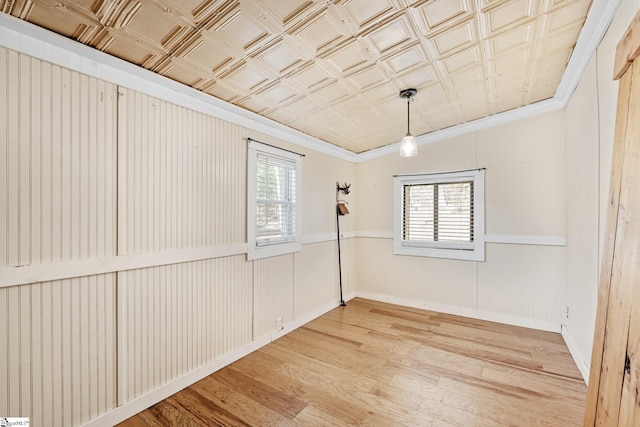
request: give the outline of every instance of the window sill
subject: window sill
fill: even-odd
[[[402,247],[394,247],[394,254],[396,255],[415,256],[450,259],[474,261],[485,261],[484,252],[484,244],[477,244],[475,249],[471,250],[456,249],[438,248],[410,247],[400,246]]]
[[[292,243],[280,244],[259,247],[249,248],[247,252],[247,259],[248,261],[283,255],[299,252],[301,251],[301,244],[297,242]]]

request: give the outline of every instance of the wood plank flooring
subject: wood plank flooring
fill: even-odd
[[[121,427],[188,426],[345,426],[429,426],[433,427],[470,426],[554,426],[565,427],[582,425],[587,389],[560,335],[556,334],[398,306],[355,298],[345,307],[339,307],[120,424]]]

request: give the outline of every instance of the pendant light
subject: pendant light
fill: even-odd
[[[400,146],[400,157],[412,157],[417,155],[417,144],[415,138],[411,135],[410,130],[410,109],[409,105],[413,98],[417,93],[416,89],[411,88],[400,91],[399,96],[402,98],[407,99],[407,132],[406,136],[402,140]]]

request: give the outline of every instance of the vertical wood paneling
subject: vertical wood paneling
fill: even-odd
[[[7,78],[0,86],[0,178],[0,267],[83,259],[201,247],[221,247],[246,244],[246,136],[253,136],[274,145],[286,146],[282,141],[262,135],[249,135],[248,129],[5,49],[0,49],[0,71]],[[4,288],[0,288],[1,345],[10,351],[0,352],[0,414],[30,416],[34,425],[79,425],[251,342],[255,338],[274,330],[276,317],[293,321],[295,256],[290,255],[252,263],[236,256]],[[322,194],[319,202],[310,194],[308,201],[313,213],[304,230],[311,234],[334,232],[333,182],[353,165],[324,156],[309,155],[305,161],[315,173],[309,175],[310,192]],[[302,316],[326,302],[336,290],[316,290],[322,302],[307,294],[304,307],[296,313]],[[335,269],[335,247],[328,243],[314,251],[315,257]],[[298,278],[303,278],[306,267],[301,264]]]
[[[38,107],[42,117],[39,128],[41,138],[40,141],[40,163],[41,167],[38,179],[40,183],[40,234],[41,238],[40,243],[40,260],[51,260],[51,253],[52,237],[50,231],[52,228],[52,219],[50,214],[52,203],[51,195],[52,175],[51,161],[52,157],[52,114],[47,114],[47,111],[52,111],[51,80],[51,64],[44,62],[41,65],[40,79],[41,83],[40,91],[41,93],[41,101]]]
[[[592,58],[579,84],[566,107],[566,154],[567,216],[567,246],[566,251],[567,267],[567,294],[566,301],[570,314],[564,316],[563,322],[565,335],[570,334],[573,344],[572,351],[583,375],[588,373],[587,363],[591,358],[597,302],[598,298],[594,284],[598,283],[599,272],[598,233],[593,232],[599,228],[599,193],[591,190],[600,186],[599,166],[603,160],[599,154],[602,145],[599,136],[601,125],[599,118],[598,92],[597,71],[599,55]]]
[[[0,217],[0,266],[16,266],[111,255],[115,233],[113,218],[115,207],[115,193],[107,194],[106,189],[115,179],[113,161],[105,168],[104,157],[96,155],[99,150],[104,154],[112,153],[115,148],[113,129],[115,125],[115,86],[97,80],[5,49],[0,49],[1,66],[7,80],[0,103],[6,121],[0,132],[0,146],[2,171],[0,178],[0,199],[4,205]],[[109,214],[100,216],[96,204],[96,197],[102,197],[101,211]]]
[[[7,80],[1,87],[0,109],[5,121],[0,130],[0,205],[0,267],[115,255],[115,138],[115,86],[5,49],[0,49],[0,68]],[[0,340],[5,348],[10,349],[0,361],[2,414],[29,416],[35,425],[76,425],[115,407],[115,361],[114,296],[115,274],[109,274],[0,289],[0,306],[4,307]]]
[[[31,290],[31,297],[29,310],[33,311],[30,335],[31,345],[31,354],[40,355],[44,355],[43,350],[44,322],[43,324],[44,314],[42,296],[43,290],[43,286],[33,286]],[[30,396],[31,404],[31,414],[34,419],[44,419],[43,402],[43,396],[41,392],[43,383],[43,373],[46,363],[44,360],[39,363],[32,364],[29,374],[29,378],[31,382]]]
[[[120,89],[119,114],[119,125],[121,129],[119,166],[125,170],[120,177],[122,203],[120,239],[124,242],[121,254],[151,252],[207,246],[244,243],[246,192],[246,146],[240,128],[197,112],[126,89]]]
[[[491,245],[487,246],[487,262],[478,263],[478,309],[485,312],[514,316],[555,324],[560,324],[566,304],[566,294],[565,285],[566,275],[565,252],[563,247],[523,245]]]
[[[20,403],[21,393],[21,386],[19,375],[20,361],[20,349],[19,345],[20,341],[21,326],[19,315],[18,305],[20,293],[18,287],[6,289],[8,294],[7,299],[8,303],[7,308],[8,315],[6,325],[14,325],[14,327],[9,329],[7,345],[8,353],[8,364],[6,374],[7,380],[2,383],[8,385],[8,413],[12,414],[16,413],[21,415],[21,407]]]
[[[119,273],[118,284],[118,293],[123,295],[121,309],[127,313],[125,317],[119,318],[118,328],[120,332],[119,365],[124,383],[122,389],[122,403],[126,402],[185,374],[251,341],[252,315],[252,273],[251,264],[246,262],[242,255],[131,271]]]
[[[61,115],[60,119],[61,123],[60,134],[60,178],[61,182],[60,189],[59,207],[60,211],[60,259],[65,260],[71,259],[71,242],[73,239],[71,235],[71,224],[73,223],[71,206],[72,202],[72,181],[71,146],[72,148],[70,133],[71,122],[70,105],[70,90],[71,80],[70,76],[71,72],[67,69],[61,69],[61,85],[59,94]]]
[[[62,288],[63,284],[59,281],[50,283],[51,290],[52,320],[49,331],[52,338],[51,357],[52,379],[50,384],[50,388],[44,387],[45,394],[49,391],[52,395],[52,409],[51,411],[53,419],[64,419],[63,390],[63,378],[65,378],[62,361],[63,348],[67,348],[63,344],[59,331],[62,324],[62,312],[54,307],[62,307]]]
[[[30,162],[31,157],[30,146],[31,137],[30,128],[30,124],[31,120],[24,120],[25,116],[30,118],[30,100],[31,96],[30,83],[30,79],[23,78],[18,80],[16,85],[19,91],[18,96],[22,98],[18,104],[14,107],[19,113],[19,119],[17,123],[18,129],[18,172],[15,178],[20,184],[17,197],[18,209],[17,217],[18,221],[17,225],[19,236],[19,241],[17,257],[20,263],[30,263],[30,245],[31,241],[30,230],[31,216],[21,215],[21,212],[30,212],[30,195],[31,185]],[[18,59],[19,62],[18,67],[21,75],[26,75],[31,77],[31,71],[30,67],[31,59],[21,54]],[[27,191],[22,191],[22,188],[27,189]],[[29,96],[25,100],[25,95]]]
[[[10,330],[6,327],[0,327],[0,345],[7,350],[0,352],[0,381],[2,381],[2,386],[0,386],[0,412],[4,414],[9,414],[9,403],[10,389],[8,380],[9,370],[9,354],[11,353],[9,345],[10,340],[9,339]],[[0,324],[5,325],[9,325],[9,300],[8,289],[3,292],[0,292]]]
[[[42,111],[41,107],[42,103],[41,94],[42,65],[41,61],[30,59],[31,73],[34,77],[29,83],[31,96],[31,101],[29,105],[31,120],[27,124],[30,129],[30,163],[33,165],[42,165],[41,151],[42,139]],[[31,212],[29,227],[31,250],[31,260],[39,262],[42,256],[41,245],[41,217],[42,213],[41,198],[42,191],[41,186],[41,177],[39,171],[34,172],[28,171],[31,187],[28,204],[26,208]]]
[[[0,240],[5,242],[7,254],[7,265],[20,265],[19,255],[20,251],[19,220],[19,190],[20,186],[19,177],[20,154],[19,115],[18,103],[19,99],[19,84],[9,84],[10,81],[16,82],[19,80],[13,80],[8,76],[17,77],[20,73],[19,66],[19,55],[12,51],[8,51],[7,77],[8,95],[5,99],[7,106],[7,122],[5,127],[7,150],[7,161],[5,165],[6,174],[2,178],[6,180],[8,189],[6,198],[7,218],[6,227],[2,230],[7,238]]]
[[[335,233],[336,227],[335,217],[336,189],[336,182],[346,182],[353,183],[351,179],[345,174],[342,162],[324,155],[318,155],[319,159],[310,162],[307,158],[303,159],[303,173],[304,179],[302,183],[303,188],[301,193],[303,206],[302,228],[305,235],[328,233]],[[340,194],[339,198],[351,202],[351,196]],[[341,226],[346,224],[346,216],[341,221]],[[343,232],[348,230],[343,228]]]
[[[460,307],[470,309],[477,309],[477,290],[476,263],[458,260],[404,256],[397,259],[397,273],[398,295],[403,299],[437,306]]]
[[[339,301],[339,284],[337,260],[337,241],[330,241],[309,245],[305,245],[302,251],[294,254],[294,299],[293,303],[294,313],[294,319],[299,319],[321,306]],[[345,256],[343,260],[343,285],[347,284],[348,261]],[[342,250],[346,249],[347,241],[342,240]],[[345,250],[344,254],[349,253]]]
[[[398,258],[393,253],[393,243],[392,239],[383,239],[359,238],[355,240],[356,251],[358,255],[365,262],[360,262],[356,265],[357,287],[358,290],[382,295],[388,295],[392,297],[399,297],[398,290],[398,268],[394,258]]]
[[[565,133],[565,123],[564,110],[557,110],[515,122],[477,132],[477,167],[486,167],[485,196],[485,229],[487,234],[565,236],[566,232]]]
[[[104,275],[0,289],[1,316],[4,327],[0,330],[0,337],[7,350],[0,358],[0,410],[7,415],[29,417],[34,425],[60,426],[77,425],[115,407],[114,382],[114,359],[113,311],[93,310],[101,305],[112,308],[115,295],[115,274]]]
[[[51,227],[49,231],[51,235],[50,244],[50,252],[52,260],[60,257],[62,245],[61,231],[62,217],[61,199],[62,189],[62,176],[61,159],[62,147],[61,140],[62,136],[61,125],[62,119],[61,108],[62,102],[60,96],[62,85],[62,69],[58,67],[52,66],[51,73],[51,85],[52,89],[51,94],[51,156],[50,160],[51,170],[51,204],[50,208],[51,216]]]
[[[275,330],[277,318],[282,317],[284,324],[293,320],[293,302],[294,254],[282,256],[262,259],[254,261],[254,330],[254,339]]]
[[[18,350],[20,355],[32,355],[31,338],[33,333],[32,328],[33,323],[36,322],[39,314],[37,308],[31,311],[31,291],[30,287],[24,286],[17,288],[18,300],[16,305],[19,315],[18,319],[19,325],[19,344],[12,347]],[[18,396],[20,403],[20,412],[31,414],[32,410],[31,375],[31,368],[30,364],[24,362],[23,358],[19,356],[20,362],[18,369],[19,375],[20,391]]]
[[[9,92],[10,85],[6,82],[0,82],[0,184],[0,201],[4,201],[4,204],[0,204],[0,235],[8,236],[7,230],[9,205],[8,200],[9,188],[8,177],[9,143],[8,124],[10,119],[9,114],[10,108],[8,104]],[[8,53],[7,49],[0,48],[0,72],[5,75],[9,75],[9,66]],[[7,242],[0,244],[0,266],[9,264]],[[0,394],[0,401],[7,401],[2,399],[2,394]],[[0,343],[4,342],[0,340]]]

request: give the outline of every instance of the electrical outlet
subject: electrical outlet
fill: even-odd
[[[282,317],[278,317],[276,320],[276,330],[279,331],[283,329],[283,321]]]

